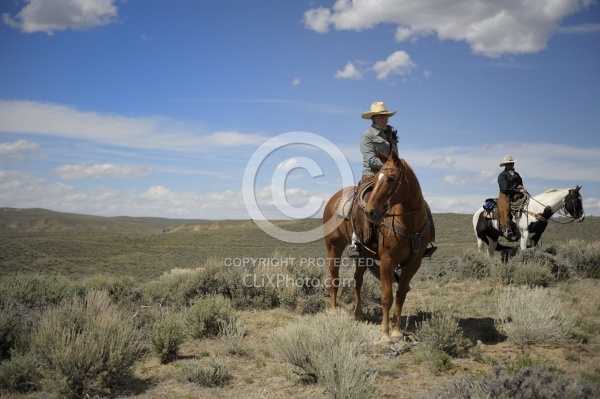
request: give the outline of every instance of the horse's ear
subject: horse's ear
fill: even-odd
[[[384,163],[387,161],[388,157],[388,156],[379,150],[377,150],[376,153],[377,156],[383,164]]]
[[[392,152],[391,157],[393,158],[393,162],[397,165],[401,164],[401,165],[405,166],[405,161],[399,157],[398,153],[394,150],[392,150]]]
[[[575,189],[575,191],[579,192],[582,187],[582,186],[577,185]]]
[[[400,158],[396,150],[392,149],[391,154],[391,156],[394,160],[396,162],[400,160]]]

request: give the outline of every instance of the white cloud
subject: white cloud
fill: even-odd
[[[115,0],[26,0],[27,5],[14,17],[7,14],[3,14],[3,19],[6,24],[27,33],[44,32],[50,35],[55,31],[61,31],[70,28],[76,30],[82,30],[109,24],[114,21],[117,15],[117,8],[115,5]]]
[[[581,182],[589,181],[600,182],[600,165],[597,161],[600,157],[600,148],[594,147],[578,147],[548,143],[530,143],[524,142],[517,146],[510,144],[436,148],[422,150],[406,149],[402,151],[402,156],[410,162],[412,166],[427,169],[447,171],[448,174],[467,173],[472,176],[483,174],[497,175],[500,171],[499,163],[504,156],[511,154],[516,160],[515,169],[525,178],[548,179]],[[455,159],[450,169],[440,167],[444,160]]]
[[[297,159],[295,158],[289,158],[284,161],[278,164],[276,168],[277,169],[281,171],[289,172],[291,170],[298,167],[299,164]]]
[[[292,80],[292,84],[293,86],[297,86],[301,85],[301,79],[297,77]]]
[[[144,198],[154,200],[163,200],[168,199],[171,195],[172,197],[172,193],[169,189],[162,186],[155,185],[155,186],[150,187],[145,193],[141,194],[140,198]]]
[[[150,168],[145,166],[125,165],[118,165],[106,163],[104,164],[100,164],[86,165],[82,164],[76,165],[64,165],[57,168],[53,171],[62,179],[68,179],[97,178],[135,178],[148,175],[153,170]]]
[[[336,72],[335,78],[345,79],[349,79],[358,80],[362,79],[362,73],[358,71],[358,70],[354,65],[352,62],[348,62],[344,68],[343,70],[340,70]]]
[[[239,147],[261,144],[266,139],[263,135],[232,132],[218,132],[203,134],[200,126],[184,125],[176,121],[160,117],[125,117],[117,115],[106,115],[78,110],[67,106],[26,101],[8,101],[0,100],[0,133],[24,133],[92,141],[123,147],[181,151],[192,151],[205,152],[218,147]]]
[[[474,53],[480,54],[490,57],[497,57],[508,54],[524,54],[538,52],[546,48],[549,39],[557,29],[561,21],[567,16],[578,12],[594,3],[593,0],[545,0],[521,2],[522,1],[468,0],[445,1],[437,0],[353,0],[337,0],[331,9],[321,7],[306,11],[304,15],[305,26],[320,33],[326,33],[329,29],[362,31],[380,24],[397,24],[395,38],[399,41],[409,40],[435,33],[440,40],[466,41]]]
[[[7,160],[21,160],[25,158],[25,152],[37,152],[40,147],[37,143],[32,143],[25,140],[19,140],[12,142],[0,143],[0,158]]]
[[[390,74],[406,75],[411,73],[412,69],[417,66],[412,61],[410,56],[405,51],[396,51],[389,56],[385,61],[377,61],[372,68],[375,72],[378,80],[385,80],[388,76]]]
[[[247,134],[235,132],[216,132],[211,134],[210,134],[203,137],[203,141],[205,141],[207,145],[211,145],[211,144],[223,147],[232,147],[254,145],[258,145],[263,143],[266,139],[266,137],[260,135],[252,134]]]
[[[439,166],[437,165],[444,166],[448,166],[456,164],[456,160],[453,156],[449,155],[445,155],[434,159],[430,162],[430,165],[435,166]]]
[[[306,27],[315,31],[319,33],[324,33],[328,32],[330,22],[331,12],[328,8],[320,7],[319,8],[306,11],[304,15],[305,25]]]

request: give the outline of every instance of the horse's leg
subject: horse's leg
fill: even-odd
[[[394,315],[392,322],[392,337],[398,337],[402,336],[400,323],[403,305],[407,294],[410,289],[410,282],[420,267],[421,263],[421,259],[403,268],[401,272],[398,287],[396,293]]]
[[[526,218],[521,218],[517,224],[517,226],[519,229],[521,234],[520,243],[520,249],[523,250],[527,249],[530,243],[531,234],[530,234],[528,226],[528,219]]]
[[[495,241],[488,236],[488,254],[490,258],[494,256],[493,255],[498,243],[498,241]]]
[[[485,243],[482,239],[478,238],[477,237],[477,242],[478,252],[482,253],[484,251],[484,247]]]
[[[364,265],[367,260],[368,259],[362,258],[355,260],[355,264],[356,264],[354,273],[355,289],[355,306],[354,311],[355,319],[360,321],[364,321],[364,314],[362,308],[361,294],[361,290],[363,282],[364,274],[367,269]]]
[[[381,342],[391,342],[390,333],[390,309],[393,302],[393,293],[392,289],[393,287],[395,264],[394,266],[389,256],[385,255],[380,259],[380,278],[382,285],[382,308],[383,312],[381,328],[382,332]]]
[[[527,249],[530,241],[530,235],[528,231],[526,230],[522,232],[520,242],[520,249],[523,250]]]
[[[337,303],[337,296],[340,283],[339,276],[339,272],[341,261],[341,257],[342,251],[333,243],[328,246],[329,286],[330,298],[329,305],[329,309],[331,312],[335,311]]]

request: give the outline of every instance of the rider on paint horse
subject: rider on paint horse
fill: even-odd
[[[515,160],[510,155],[503,158],[500,164],[500,167],[504,166],[505,168],[498,176],[499,191],[500,191],[497,204],[498,212],[498,220],[500,231],[507,239],[511,240],[515,238],[511,225],[510,210],[511,212],[511,202],[521,198],[527,191],[523,186],[523,182],[521,176],[515,171],[514,166]]]
[[[373,102],[370,111],[364,112],[361,118],[373,121],[371,125],[362,135],[360,142],[360,150],[363,156],[363,170],[362,177],[357,187],[372,180],[375,174],[379,171],[383,164],[376,153],[379,152],[388,156],[394,151],[398,154],[398,140],[397,131],[391,126],[387,124],[390,117],[396,114],[396,111],[389,112],[383,102]],[[361,249],[355,232],[353,232],[350,246],[348,252],[349,258],[359,258]],[[361,228],[365,230],[372,229],[365,217],[361,217],[354,229]],[[424,255],[429,257],[438,249],[431,242],[431,246],[426,249]],[[432,233],[434,232],[433,219],[429,207],[427,207],[428,215],[430,220]],[[434,238],[432,234],[432,242]]]

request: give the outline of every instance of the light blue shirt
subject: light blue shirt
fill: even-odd
[[[363,175],[372,176],[377,173],[383,164],[377,155],[377,150],[388,156],[390,155],[390,142],[386,136],[385,131],[387,127],[381,127],[375,124],[371,124],[373,125],[362,134],[360,142],[360,150],[363,156]],[[397,137],[394,138],[390,137],[393,149],[397,153],[398,151],[397,147],[398,141]]]

